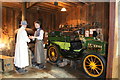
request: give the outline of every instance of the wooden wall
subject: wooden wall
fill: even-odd
[[[106,36],[108,36],[108,31],[109,15],[109,3],[104,3],[102,2],[100,3],[101,2],[97,3],[86,5],[75,7],[71,7],[71,9],[65,12],[59,12],[61,11],[54,13],[46,11],[40,11],[40,10],[38,11],[34,9],[27,9],[27,15],[26,17],[29,25],[28,26],[32,28],[34,27],[33,22],[36,20],[40,19],[42,20],[43,28],[46,31],[57,29],[58,29],[59,25],[62,24],[63,24],[63,25],[67,23],[69,25],[78,25],[82,23],[86,23],[85,24],[89,23],[91,24],[93,22],[100,22],[102,24],[103,32],[105,36],[106,39],[104,40],[107,40]],[[3,7],[2,10],[3,10],[2,15],[3,13],[2,17],[3,15],[2,21],[3,19],[2,25],[8,27],[9,33],[11,36],[14,35],[13,33],[18,27],[20,23],[21,19],[21,11],[10,8]]]
[[[28,25],[30,28],[34,28],[33,22],[36,20],[40,19],[42,20],[43,28],[44,30],[48,32],[52,30],[57,30],[61,24],[63,25],[67,23],[69,25],[73,24],[71,25],[75,26],[78,25],[82,23],[86,23],[85,24],[89,23],[91,24],[92,22],[96,22],[96,21],[101,23],[102,24],[101,28],[102,26],[104,36],[104,40],[107,41],[108,41],[109,36],[108,38],[109,22],[109,3],[104,3],[102,2],[100,3],[101,2],[97,3],[86,5],[75,7],[71,7],[71,9],[70,9],[65,12],[57,11],[59,12],[52,12],[40,10],[38,11],[34,9],[27,9],[26,13],[27,13],[26,19],[28,23]],[[13,40],[14,42],[15,30],[19,28],[19,25],[22,17],[21,13],[22,15],[21,9],[15,9],[6,7],[2,7],[2,26],[3,30],[2,37],[2,41],[7,44],[8,43],[11,43]],[[8,44],[9,47],[10,44]]]
[[[38,20],[42,21],[42,27],[44,30],[49,32],[49,31],[54,29],[55,27],[55,13],[53,13],[49,12],[51,13],[44,11],[30,10],[28,10],[27,13],[27,19],[28,23],[32,29],[33,27],[34,29],[34,23],[33,25],[34,21]]]
[[[13,48],[14,50],[14,47],[15,43],[14,45],[15,34],[15,30],[19,27],[17,27],[18,23],[17,25],[17,19],[19,12],[20,11],[12,8],[4,7],[2,7],[2,38],[1,39],[3,40],[0,40],[1,42],[0,43],[4,43],[6,47],[5,46],[4,50],[7,51],[2,53],[7,53],[7,55],[8,55],[14,52]]]
[[[98,3],[91,4],[87,5],[83,5],[82,7],[71,7],[71,9],[69,11],[65,12],[60,12],[62,13],[58,15],[60,15],[58,19],[61,20],[58,22],[60,22],[59,24],[65,25],[67,23],[69,25],[73,24],[71,25],[75,26],[83,23],[88,24],[88,23],[91,24],[94,22],[98,22],[103,26],[99,26],[102,27],[103,32],[104,36],[103,36],[105,41],[108,41],[108,37],[109,21],[109,3],[98,2]]]

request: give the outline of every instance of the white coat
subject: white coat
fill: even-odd
[[[15,53],[14,62],[15,66],[20,67],[18,68],[23,68],[29,65],[29,61],[28,50],[27,42],[30,42],[30,40],[27,35],[27,32],[26,32],[24,27],[22,27],[18,30],[17,35],[16,44]]]

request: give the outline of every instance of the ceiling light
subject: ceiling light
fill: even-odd
[[[61,11],[66,11],[66,8],[62,8]]]

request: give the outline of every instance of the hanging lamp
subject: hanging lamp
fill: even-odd
[[[61,11],[66,11],[66,8],[62,8]]]

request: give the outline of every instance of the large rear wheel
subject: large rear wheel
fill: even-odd
[[[85,72],[88,76],[96,78],[100,77],[104,77],[105,75],[106,63],[104,58],[102,58],[104,57],[100,55],[96,53],[97,54],[88,54],[84,56],[83,61],[83,68]]]

